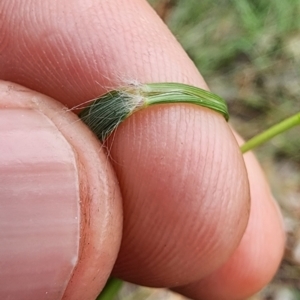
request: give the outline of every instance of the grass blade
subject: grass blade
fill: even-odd
[[[288,130],[295,126],[300,125],[300,113],[298,113],[294,115],[271,127],[262,133],[254,137],[241,146],[241,150],[243,154],[250,150],[253,149],[269,140],[279,134]]]

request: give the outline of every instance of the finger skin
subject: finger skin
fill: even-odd
[[[60,135],[68,142],[75,158],[74,162],[80,187],[73,185],[66,189],[73,189],[78,196],[73,198],[75,205],[80,205],[79,217],[73,221],[80,226],[76,244],[80,244],[76,257],[70,257],[70,263],[76,262],[68,284],[62,292],[64,299],[89,299],[94,300],[103,287],[110,273],[116,258],[121,240],[122,220],[121,198],[117,182],[114,173],[109,164],[103,150],[99,149],[99,143],[84,124],[78,120],[77,116],[68,111],[59,103],[50,98],[13,83],[0,81],[0,111],[17,110],[26,112],[31,111],[34,118],[35,114],[42,115],[57,132],[57,137],[53,137],[53,146]],[[54,229],[48,233],[57,235],[57,246],[60,247],[60,235],[63,225],[55,232],[57,219],[53,219],[53,223],[48,225]],[[58,204],[66,199],[67,191],[64,198],[53,199],[50,201],[58,201],[57,205],[52,208],[54,214],[61,215],[60,210],[64,209],[63,204]],[[47,181],[44,186],[39,186],[40,191],[35,197],[37,202],[45,198],[44,191],[48,191]],[[28,289],[28,295],[24,291],[21,297],[25,299],[40,299],[37,292],[34,296]],[[49,252],[47,263],[56,264],[55,256]],[[40,176],[48,172],[49,182],[53,176],[51,168],[43,171]],[[14,283],[16,287],[22,286],[26,278],[24,274],[20,281]],[[40,236],[40,243],[37,239],[37,247],[42,246],[47,239]],[[40,265],[40,278],[49,271]],[[24,270],[25,274],[35,272],[36,266],[32,264],[31,269]],[[51,156],[55,156],[57,150],[53,147]],[[60,267],[63,271],[65,266],[61,265],[57,267],[58,274]],[[13,122],[18,129],[18,120],[14,119]],[[42,210],[40,214],[48,215],[48,211]],[[24,144],[21,137],[19,141],[20,146]],[[48,299],[59,299],[52,298],[48,290]],[[38,161],[37,163],[46,164],[46,162]],[[22,138],[27,139],[26,132]],[[29,206],[24,213],[31,210]],[[3,210],[7,206],[3,202]],[[16,299],[10,294],[10,299]],[[39,147],[43,147],[42,140]],[[28,168],[35,168],[34,164]],[[68,163],[62,160],[61,164]],[[24,229],[26,235],[26,223]],[[38,250],[32,249],[33,253]],[[55,236],[53,242],[55,247]],[[0,201],[5,201],[2,197]],[[11,200],[7,197],[6,201]],[[0,287],[0,296],[2,290]],[[36,240],[35,236],[31,237]]]
[[[196,109],[192,106],[175,106],[171,108],[167,106],[155,107],[137,114],[120,126],[112,140],[111,154],[114,159],[113,164],[118,175],[123,196],[127,199],[134,199],[124,204],[125,217],[124,238],[114,273],[130,280],[155,285],[159,276],[168,278],[170,286],[180,282],[191,280],[196,277],[201,278],[226,259],[232,249],[228,251],[228,243],[235,246],[237,231],[243,230],[248,217],[247,194],[247,181],[241,181],[232,189],[232,180],[236,179],[244,170],[238,159],[231,161],[231,170],[228,171],[227,158],[236,152],[236,158],[240,156],[232,138],[228,133],[224,120],[201,109]],[[136,274],[142,264],[143,268],[143,282]],[[214,138],[209,135],[210,130],[218,132],[219,136]],[[139,179],[139,186],[135,187],[136,179]],[[227,228],[237,228],[233,233]],[[183,122],[188,117],[189,122]]]
[[[268,185],[266,184],[264,176],[255,158],[251,152],[244,156],[250,180],[251,194],[251,212],[249,222],[245,233],[238,248],[225,265],[203,280],[177,289],[176,291],[194,299],[235,300],[239,300],[246,299],[263,288],[272,278],[278,267],[283,254],[285,239],[281,215],[277,205],[271,196]],[[243,140],[238,138],[241,145]]]
[[[20,0],[6,1],[1,1],[2,21],[1,25],[2,39],[0,45],[0,62],[1,66],[0,75],[2,79],[13,81],[50,96],[68,106],[72,107],[97,96],[108,89],[134,81],[149,82],[170,81],[187,83],[207,87],[197,70],[172,35],[145,1],[134,0],[74,1],[48,1],[40,0],[33,2]]]
[[[121,186],[124,210],[124,233],[121,250],[115,272],[128,280],[149,285],[164,286],[182,285],[195,281],[212,272],[225,262],[237,246],[246,227],[249,209],[249,196],[248,183],[243,161],[230,129],[221,116],[208,110],[181,105],[170,105],[150,108],[133,116],[121,125],[108,144],[111,157]],[[205,83],[190,60],[167,29],[145,2],[136,0],[91,1],[40,1],[38,9],[24,1],[2,1],[2,7],[6,12],[2,29],[7,37],[2,48],[0,76],[27,86],[52,96],[71,107],[84,102],[102,93],[106,90],[136,80],[143,82],[173,81],[187,83],[206,88]],[[280,239],[273,242],[281,247]],[[15,18],[10,18],[12,11]]]

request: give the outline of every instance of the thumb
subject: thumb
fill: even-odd
[[[0,263],[1,267],[0,278],[0,299],[95,299],[107,280],[116,258],[121,238],[121,201],[119,191],[115,177],[104,153],[91,133],[73,114],[64,110],[62,105],[47,97],[10,83],[0,82],[0,227]]]

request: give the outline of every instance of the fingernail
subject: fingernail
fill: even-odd
[[[0,116],[0,267],[0,299],[61,299],[67,284],[69,281],[78,258],[79,244],[79,208],[79,188],[75,158],[73,150],[63,136],[49,118],[38,111],[33,109],[0,109]]]

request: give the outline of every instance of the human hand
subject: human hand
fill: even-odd
[[[30,201],[22,203],[22,192],[16,194],[16,203],[29,213],[33,211],[45,221],[46,211],[36,205],[47,190],[53,204],[46,207],[50,221],[60,222],[44,224],[42,236],[38,230],[42,223],[32,224],[30,235],[37,243],[49,242],[44,260],[40,264],[35,260],[40,254],[39,248],[31,249],[32,244],[26,244],[29,233],[24,230],[19,233],[26,237],[16,248],[29,254],[7,269],[21,269],[21,262],[25,265],[22,272],[36,276],[34,282],[27,281],[15,271],[8,276],[13,290],[0,288],[0,295],[14,291],[28,292],[30,296],[24,299],[41,299],[40,294],[48,289],[47,299],[60,299],[63,293],[65,299],[94,299],[105,283],[119,254],[112,274],[142,285],[170,287],[194,299],[242,299],[262,288],[275,273],[283,252],[284,237],[279,213],[258,164],[252,154],[245,155],[243,160],[231,129],[221,116],[207,109],[186,105],[167,105],[148,108],[132,116],[121,125],[107,143],[112,168],[107,160],[105,150],[73,115],[43,96],[8,83],[1,83],[1,129],[10,130],[16,126],[21,130],[17,140],[1,141],[2,166],[0,183],[9,177],[5,168],[7,160],[12,165],[17,149],[26,150],[34,161],[26,161],[24,173],[28,175],[29,170],[44,170],[48,181],[40,181],[41,190],[35,184],[31,188],[39,191],[29,197]],[[165,26],[145,2],[136,0],[86,1],[44,1],[36,2],[3,0],[0,5],[1,16],[0,78],[17,83],[51,97],[71,108],[134,79],[141,82],[181,82],[207,88],[205,83],[192,63]],[[13,112],[6,111],[10,107],[32,108],[20,111],[25,117],[19,120]],[[76,213],[79,195],[82,202],[79,222],[70,221]],[[29,133],[33,133],[38,124],[43,124],[44,131],[30,138]],[[7,256],[5,244],[1,242],[1,266]],[[47,277],[53,268],[59,271],[59,276],[51,281]],[[73,265],[78,243],[80,244],[80,255],[73,273]],[[2,208],[11,197],[9,193],[1,197]],[[40,158],[46,168],[37,169],[36,156]],[[1,212],[1,221],[10,212],[6,206]],[[3,227],[0,240],[8,237],[7,227]],[[66,237],[73,241],[67,247],[60,244]],[[124,223],[122,243],[119,253],[122,219]],[[7,282],[7,275],[0,271],[1,282]],[[81,239],[78,238],[78,224],[81,219]],[[56,179],[55,191],[48,183]],[[248,177],[250,185],[251,209],[249,218],[250,207]],[[68,167],[60,169],[62,162],[67,162]],[[80,193],[76,184],[77,174],[79,179]],[[52,173],[51,165],[57,165]],[[64,175],[61,180],[57,172]],[[16,189],[22,191],[20,183]],[[34,274],[37,264],[39,272]]]

